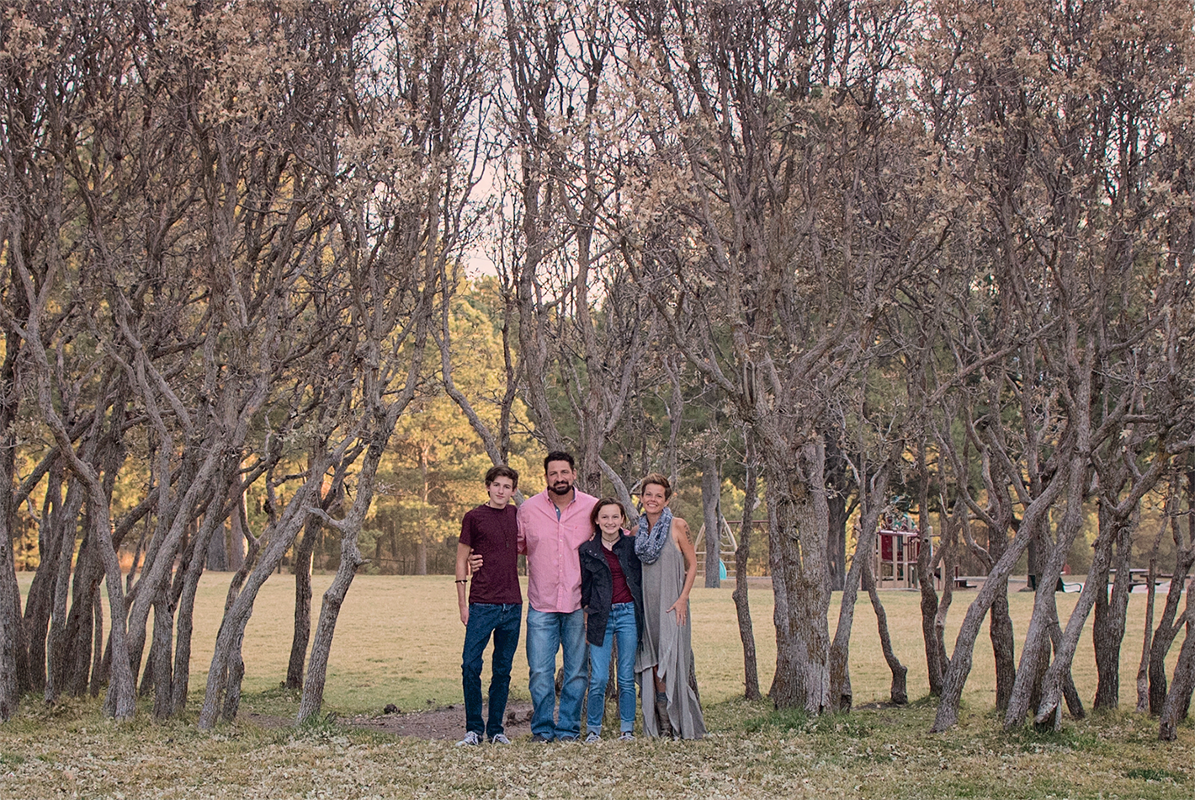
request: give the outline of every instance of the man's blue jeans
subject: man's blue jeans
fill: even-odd
[[[599,646],[590,645],[590,674],[588,692],[587,731],[600,735],[605,707],[605,695],[609,677],[609,668],[615,638],[618,646],[617,673],[620,732],[633,731],[636,714],[636,687],[634,670],[638,640],[638,634],[633,603],[619,603],[612,606],[608,620],[603,643]]]
[[[532,734],[549,740],[579,738],[581,706],[586,684],[584,673],[585,647],[584,613],[580,610],[571,613],[541,612],[529,606],[527,614],[527,630],[526,647],[530,674],[529,687],[533,705]],[[555,722],[555,682],[556,652],[563,648],[564,678],[559,707],[559,720]]]
[[[466,716],[466,729],[489,738],[504,732],[503,721],[508,698],[513,657],[516,650],[521,626],[521,604],[470,604],[462,660],[462,677]],[[483,725],[482,710],[481,677],[484,650],[493,633],[492,672],[489,694],[488,722]]]

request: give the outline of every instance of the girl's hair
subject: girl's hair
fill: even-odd
[[[611,505],[616,506],[619,510],[624,522],[628,519],[625,508],[619,501],[613,498],[607,497],[599,500],[595,505],[591,513],[591,523],[595,531],[599,530],[598,521],[598,517],[600,512],[603,507]]]
[[[664,491],[666,500],[670,498],[672,492],[670,484],[668,480],[663,474],[657,472],[653,472],[646,475],[640,482],[640,493],[649,485],[657,485],[662,487]]]

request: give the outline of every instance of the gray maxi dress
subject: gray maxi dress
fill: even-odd
[[[684,556],[670,534],[657,562],[642,565],[642,581],[645,628],[636,661],[636,676],[639,684],[645,735],[653,737],[659,736],[655,702],[656,692],[652,672],[653,665],[665,683],[669,718],[675,735],[687,739],[701,739],[706,732],[696,684],[691,639],[692,615],[688,615],[685,626],[677,626],[675,612],[666,613],[680,595],[685,579]]]

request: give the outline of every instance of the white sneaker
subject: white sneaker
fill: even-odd
[[[623,731],[618,738],[618,741],[625,742],[629,741],[633,741],[635,737],[631,731]]]
[[[475,746],[480,744],[481,742],[479,735],[475,732],[469,731],[462,740],[456,743],[456,746]]]
[[[590,731],[584,741],[585,745],[599,743],[601,740],[600,734]]]
[[[503,734],[499,733],[490,738],[491,744],[503,745],[507,745],[511,743],[509,739]]]

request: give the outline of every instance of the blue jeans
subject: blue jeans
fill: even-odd
[[[584,613],[579,609],[572,613],[541,612],[529,606],[527,614],[527,629],[526,648],[530,674],[529,687],[533,705],[531,725],[532,734],[547,739],[578,738],[580,731],[580,712],[586,684],[584,673],[585,643]],[[555,680],[556,652],[563,648],[564,678],[559,707],[559,720],[555,722]]]
[[[601,646],[590,645],[590,674],[588,692],[587,731],[600,735],[605,706],[605,695],[609,677],[609,669],[613,646],[616,636],[618,647],[617,674],[620,732],[633,731],[636,714],[636,688],[634,671],[638,639],[638,634],[633,603],[619,603],[612,606],[607,625],[604,640]]]
[[[503,721],[508,698],[513,657],[516,650],[521,626],[521,604],[470,604],[462,660],[462,677],[467,730],[491,738],[504,732]],[[484,650],[493,633],[492,672],[489,694],[488,722],[483,725],[482,710],[481,677]]]

